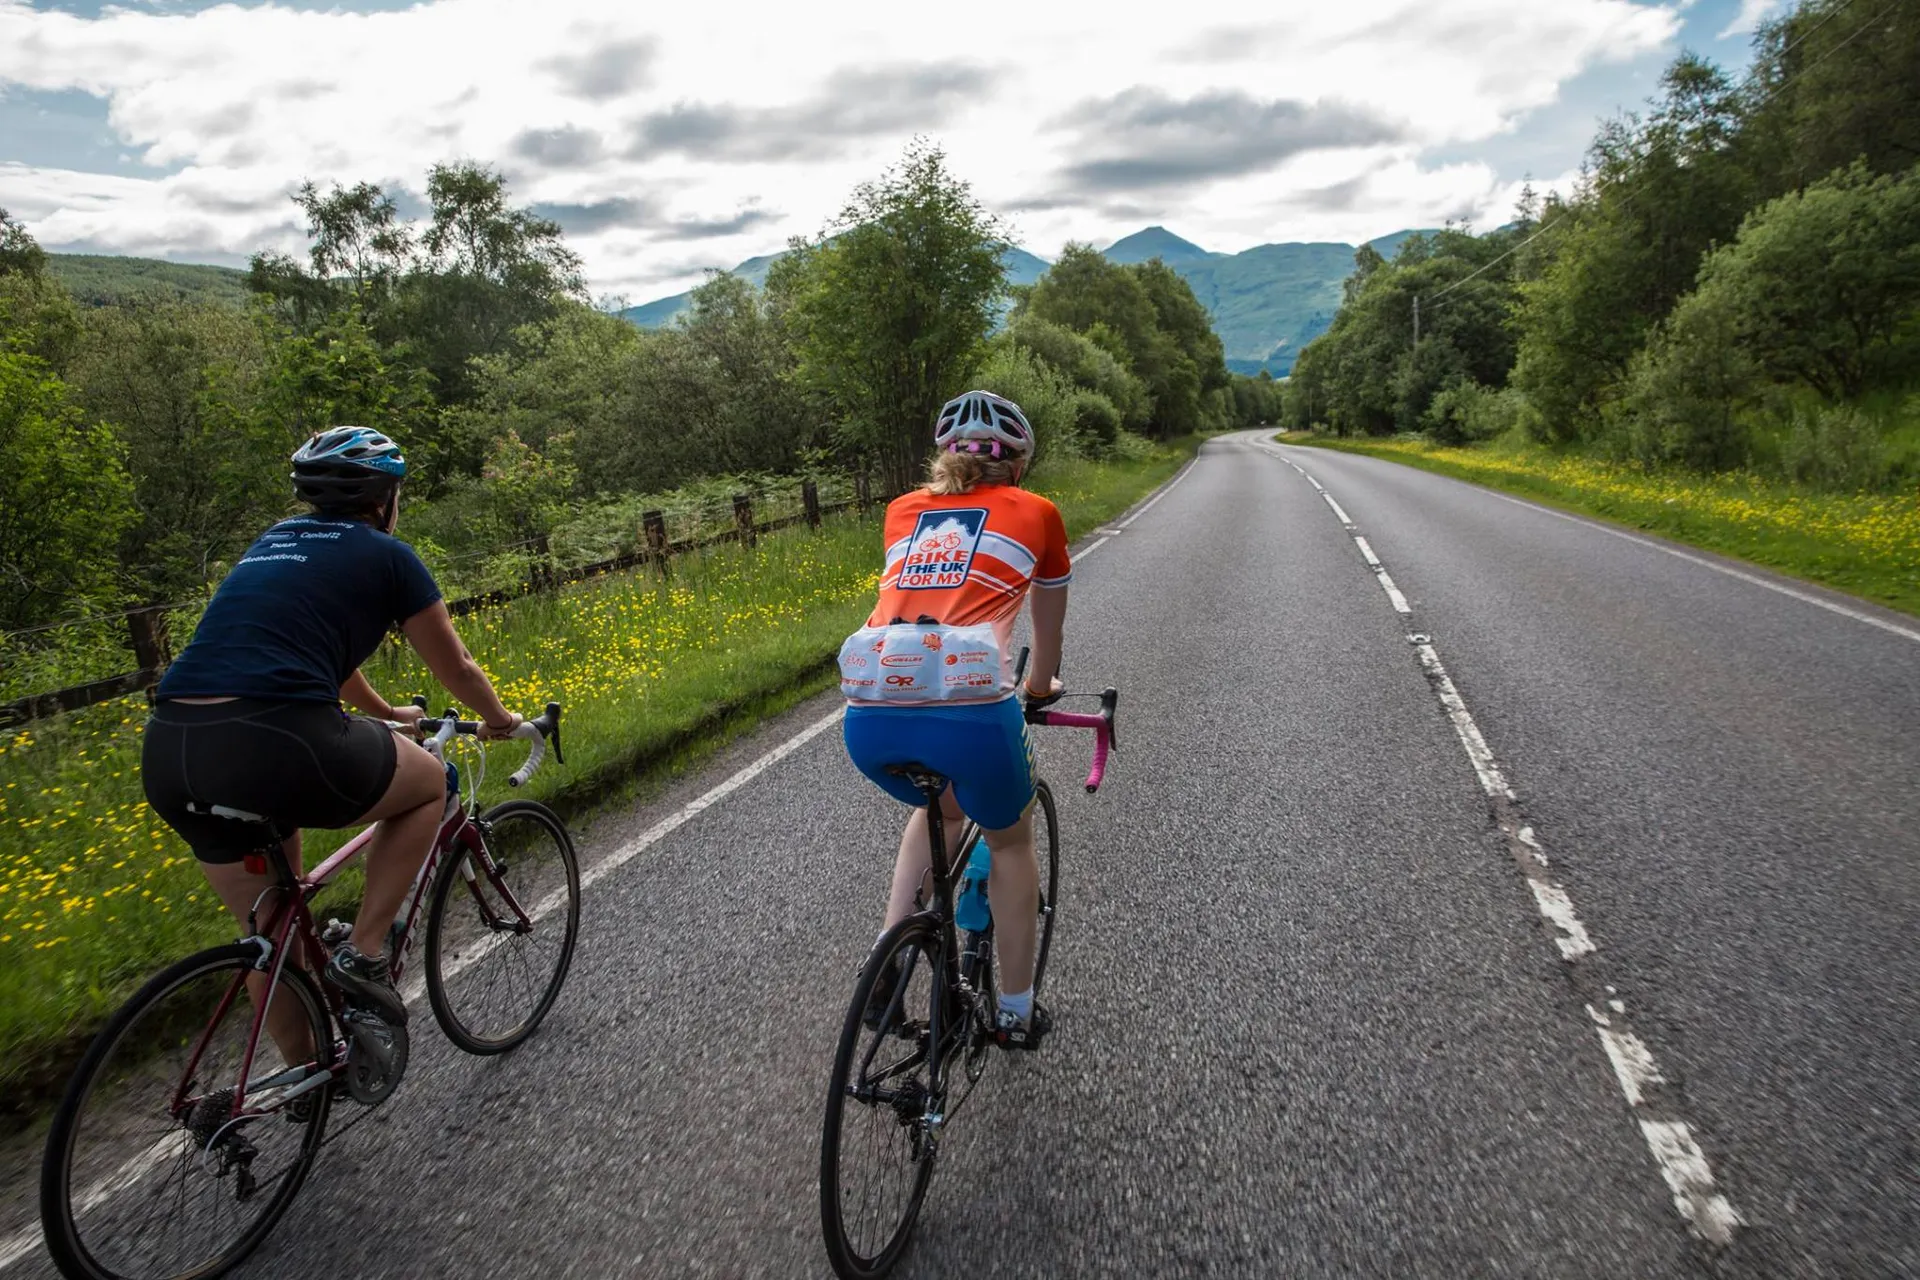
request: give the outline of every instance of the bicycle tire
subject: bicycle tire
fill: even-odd
[[[842,1280],[867,1280],[887,1274],[899,1259],[910,1239],[937,1157],[937,1141],[928,1141],[923,1120],[928,1104],[938,1104],[930,1088],[933,1050],[928,1023],[906,1018],[907,1010],[921,1003],[917,988],[924,974],[926,1016],[930,1022],[933,1001],[944,989],[940,976],[931,971],[939,934],[931,918],[920,914],[901,922],[886,932],[871,951],[857,979],[836,1052],[826,1100],[819,1179],[823,1235],[830,1262]],[[852,1099],[870,1121],[868,1146],[891,1145],[885,1139],[900,1138],[909,1169],[894,1221],[868,1232],[850,1232],[847,1212],[849,1199],[843,1162],[843,1127]],[[866,1025],[867,1005],[883,971],[898,958],[906,965],[907,980],[898,984],[890,1010],[899,1021],[875,1031]],[[868,1070],[888,1039],[909,1047],[918,1035],[918,1051],[899,1050],[898,1066],[891,1058],[878,1078],[899,1083],[882,1098],[880,1086],[866,1083]],[[860,1052],[869,1038],[876,1041],[875,1049]],[[877,1095],[870,1099],[856,1097],[863,1090]],[[857,1066],[863,1080],[853,1080]]]
[[[477,868],[472,882],[462,873],[473,858],[460,849],[447,857],[432,887],[426,926],[426,987],[436,1020],[454,1045],[473,1055],[493,1055],[512,1049],[535,1032],[551,1008],[567,978],[578,937],[581,892],[576,850],[564,822],[547,807],[532,800],[511,800],[489,809],[477,819],[488,865]],[[458,995],[451,989],[453,979],[496,959],[507,973],[519,962],[526,981],[521,989],[538,992],[529,1003],[508,992],[515,1005],[503,1025],[483,1024],[468,994],[498,991],[498,979],[481,985],[466,984]],[[488,912],[503,920],[513,916],[498,891],[503,882],[532,921],[530,933],[516,933],[487,922]],[[454,918],[456,886],[470,888],[473,927]]]
[[[42,1162],[40,1198],[42,1225],[50,1256],[62,1274],[75,1280],[140,1280],[163,1274],[170,1280],[204,1280],[224,1274],[254,1251],[286,1212],[304,1182],[322,1143],[333,1090],[328,1085],[312,1089],[296,1152],[256,1218],[232,1242],[209,1256],[159,1270],[125,1270],[100,1258],[103,1242],[84,1239],[79,1217],[127,1199],[129,1194],[169,1163],[163,1147],[178,1146],[166,1185],[180,1176],[180,1196],[171,1209],[185,1211],[189,1186],[216,1187],[234,1172],[230,1167],[208,1180],[206,1159],[227,1123],[201,1148],[191,1115],[184,1121],[167,1114],[158,1137],[140,1145],[143,1134],[116,1133],[137,1110],[123,1108],[117,1117],[105,1108],[126,1100],[114,1096],[118,1082],[108,1079],[107,1067],[116,1064],[115,1052],[135,1029],[173,1041],[198,1040],[209,1025],[201,1061],[237,1010],[243,1035],[251,1028],[251,1002],[244,995],[231,1001],[217,1022],[205,1021],[212,1009],[202,1010],[197,1027],[163,1005],[171,995],[212,976],[221,992],[253,966],[258,954],[255,946],[237,943],[196,953],[155,975],[117,1011],[92,1042],[66,1088],[48,1134]],[[77,1146],[89,1131],[89,1105],[98,1091],[102,1105],[101,1126],[113,1140],[107,1159],[112,1172],[85,1189],[76,1214],[74,1166]],[[292,993],[305,1012],[315,1045],[333,1045],[331,1024],[320,992],[305,971],[289,968],[282,972],[279,991]],[[152,1064],[165,1054],[137,1048],[128,1062],[159,1082],[179,1081],[184,1065],[170,1075]],[[284,1124],[291,1113],[268,1113],[230,1132],[252,1134],[252,1126]],[[219,1069],[202,1067],[209,1079],[219,1079]],[[140,1028],[149,1014],[154,1025]],[[283,1131],[263,1130],[262,1137]]]
[[[1036,780],[1035,849],[1040,862],[1041,892],[1034,978],[1032,989],[1037,1000],[1044,981],[1057,919],[1059,836],[1057,810],[1051,789],[1044,780]]]

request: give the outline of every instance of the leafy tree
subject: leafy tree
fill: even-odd
[[[1662,75],[1663,95],[1647,120],[1626,116],[1604,125],[1589,154],[1593,173],[1587,188],[1561,209],[1539,243],[1548,259],[1537,277],[1522,284],[1515,382],[1539,410],[1539,427],[1550,439],[1587,439],[1598,433],[1601,409],[1651,330],[1691,286],[1703,251],[1734,232],[1751,196],[1751,182],[1737,144],[1740,99],[1718,68],[1685,54]]]
[[[118,548],[131,593],[147,601],[176,599],[203,586],[270,521],[290,507],[284,464],[294,444],[262,411],[271,360],[270,337],[255,317],[220,307],[151,301],[135,306],[96,309],[85,314],[85,336],[72,370],[76,392],[90,414],[115,424],[134,485],[133,519],[127,523]]]
[[[17,275],[37,277],[45,273],[46,254],[23,225],[14,219],[5,208],[0,208],[0,277]]]
[[[1862,160],[1803,190],[1782,197],[1750,213],[1735,240],[1707,256],[1700,270],[1698,289],[1681,304],[1680,312],[1713,310],[1724,314],[1723,331],[1775,382],[1809,386],[1832,403],[1853,399],[1873,387],[1905,385],[1920,359],[1920,201],[1920,166],[1895,177],[1874,174]]]
[[[131,514],[130,485],[112,429],[88,418],[63,382],[39,358],[0,348],[0,585],[0,628],[24,627],[110,602],[115,598],[114,549]]]
[[[900,490],[914,484],[939,405],[960,390],[979,360],[1005,281],[1001,256],[1007,247],[998,222],[984,211],[966,183],[950,174],[943,151],[916,140],[898,167],[859,187],[837,221],[837,234],[797,241],[769,274],[768,287],[794,343],[796,379],[840,415],[847,443],[877,459],[885,485]]]
[[[1028,309],[1018,311],[1005,330],[1008,340],[1029,350],[1085,390],[1097,394],[1117,411],[1123,427],[1139,430],[1150,422],[1151,399],[1143,383],[1130,371],[1125,362],[1095,340],[1064,325],[1045,320]]]

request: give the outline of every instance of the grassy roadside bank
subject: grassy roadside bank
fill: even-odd
[[[1709,476],[1657,472],[1537,449],[1451,448],[1408,439],[1356,439],[1295,432],[1277,437],[1286,442],[1378,457],[1509,492],[1573,512],[1594,516],[1737,558],[1920,616],[1920,493],[1840,495],[1805,491],[1740,472]]]
[[[526,790],[576,818],[681,769],[772,713],[827,685],[825,665],[869,609],[880,561],[877,519],[848,516],[813,532],[798,528],[763,537],[754,550],[729,545],[674,560],[670,580],[642,572],[587,581],[462,619],[461,634],[514,707],[533,711],[549,697],[565,703],[566,767],[548,766]],[[0,1125],[15,1124],[45,1100],[101,1019],[146,975],[173,958],[233,934],[184,848],[144,806],[137,769],[145,701],[130,697],[0,737],[0,1099]],[[1111,518],[1171,476],[1199,443],[1186,440],[1125,462],[1043,464],[1033,486],[1059,503],[1074,538]],[[427,690],[437,711],[444,699],[408,650],[389,647],[368,664],[370,677],[391,698]],[[519,751],[498,748],[482,803],[500,798]],[[358,877],[349,872],[318,904],[322,914],[341,911],[358,897]],[[307,844],[309,862],[336,846],[343,833],[313,833]]]

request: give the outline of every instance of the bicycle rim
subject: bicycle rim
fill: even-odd
[[[937,932],[925,919],[909,919],[889,930],[874,948],[860,974],[839,1041],[829,1085],[823,1132],[820,1177],[823,1236],[835,1273],[850,1279],[883,1276],[894,1266],[909,1241],[937,1156],[938,1132],[927,1121],[942,1106],[932,1079],[930,1014],[939,985],[932,969]],[[878,1029],[867,1027],[866,1010],[882,974],[898,963],[903,974]]]
[[[570,966],[578,935],[580,888],[576,853],[564,823],[546,807],[534,801],[509,801],[485,812],[477,821],[487,853],[482,859],[458,850],[449,855],[434,884],[427,922],[426,980],[435,1017],[451,1041],[468,1053],[495,1054],[516,1046],[535,1031],[561,991]]]
[[[50,1129],[42,1167],[41,1211],[49,1252],[63,1275],[94,1280],[190,1280],[221,1275],[253,1251],[291,1204],[318,1152],[327,1119],[330,1086],[319,1086],[302,1095],[296,1120],[282,1108],[285,1093],[316,1070],[311,1061],[290,1069],[264,1032],[257,1048],[242,1118],[231,1118],[232,1103],[253,1017],[253,1004],[243,990],[227,998],[257,955],[252,947],[236,945],[200,953],[157,975],[119,1011],[94,1041],[70,1083]],[[273,1007],[292,1001],[314,1045],[332,1046],[330,1024],[318,993],[303,972],[283,972]]]

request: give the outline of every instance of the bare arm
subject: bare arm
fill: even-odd
[[[1068,600],[1068,589],[1065,585],[1051,588],[1035,587],[1030,593],[1032,620],[1032,654],[1027,676],[1027,691],[1031,696],[1045,697],[1054,692],[1063,647],[1063,630]]]
[[[436,602],[402,622],[403,633],[437,680],[462,703],[476,710],[485,724],[498,732],[504,725],[508,730],[520,719],[505,708],[484,672],[473,659],[454,629],[444,601]]]
[[[361,671],[356,670],[340,688],[339,695],[343,702],[377,719],[392,719],[395,709],[375,691],[366,677]]]

